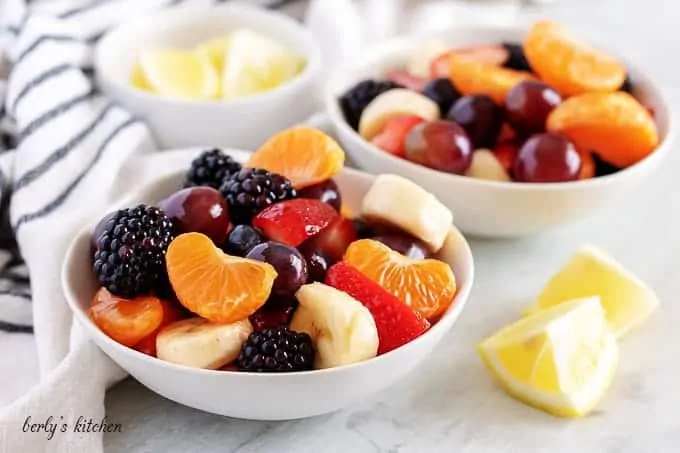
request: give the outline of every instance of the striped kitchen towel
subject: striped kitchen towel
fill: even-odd
[[[5,387],[4,376],[11,376],[15,381],[23,378],[10,371],[20,363],[34,363],[27,356],[37,349],[42,378],[40,384],[0,413],[0,451],[34,453],[47,451],[96,453],[102,451],[101,434],[58,433],[50,440],[43,434],[23,433],[22,426],[27,416],[44,421],[50,415],[101,419],[104,414],[104,393],[106,388],[125,374],[89,342],[72,332],[72,318],[60,290],[60,268],[69,241],[86,220],[102,213],[131,158],[156,150],[151,134],[142,122],[98,93],[92,82],[92,47],[99,37],[117,23],[150,10],[180,4],[212,4],[211,0],[0,0],[0,44],[9,73],[6,83],[0,83],[0,96],[3,100],[0,112],[0,192],[3,222],[0,231],[0,338],[2,353],[0,380],[0,388]],[[277,8],[288,2],[280,0],[260,0],[261,4]],[[5,341],[21,336],[25,342]],[[35,330],[35,343],[30,335]]]

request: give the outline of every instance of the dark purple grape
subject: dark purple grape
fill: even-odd
[[[528,80],[515,85],[506,95],[505,109],[506,119],[511,126],[520,134],[527,135],[545,131],[546,121],[548,116],[552,110],[562,102],[561,96],[551,87],[543,82]]]
[[[307,262],[308,279],[307,283],[316,282],[323,282],[325,279],[326,273],[330,265],[330,260],[311,242],[304,242],[298,249]]]
[[[246,258],[268,263],[273,266],[278,275],[274,282],[272,290],[272,295],[285,297],[294,295],[297,290],[307,281],[308,275],[306,260],[298,250],[288,245],[272,241],[256,245],[246,256]]]
[[[441,120],[431,122],[422,123],[411,129],[406,139],[406,158],[411,161],[438,170],[451,173],[464,174],[471,164],[473,149],[472,145],[464,129],[454,122]]]
[[[339,212],[341,208],[341,197],[339,188],[333,179],[329,179],[322,182],[299,190],[297,194],[299,198],[304,198],[317,199],[331,206]]]
[[[91,240],[92,242],[92,249],[95,250],[98,248],[97,242],[102,233],[105,231],[108,221],[112,218],[116,211],[106,214],[97,224],[93,232]]]
[[[439,107],[442,118],[447,114],[453,105],[461,96],[452,83],[449,78],[438,78],[430,81],[426,84],[423,90],[423,94],[435,102]]]
[[[513,173],[516,180],[522,182],[561,182],[578,180],[582,164],[582,159],[573,143],[561,135],[553,133],[545,133],[530,138],[520,149],[515,163]]]
[[[367,222],[360,218],[355,218],[351,220],[353,221],[355,227],[358,239],[363,239],[370,238],[374,236],[375,232],[372,226],[370,226]]]
[[[211,187],[201,186],[182,189],[159,203],[158,205],[173,222],[179,233],[198,232],[210,237],[216,245],[221,246],[226,239],[229,227],[229,213],[227,204],[220,192]]]
[[[595,152],[592,155],[594,161],[595,167],[595,176],[606,176],[620,171],[621,169],[605,161]]]
[[[260,231],[253,227],[248,225],[237,225],[231,231],[228,236],[224,248],[224,250],[228,255],[245,257],[251,249],[260,244],[264,243],[266,240]]]
[[[622,85],[619,90],[627,93],[632,94],[634,88],[630,74],[627,74]]]
[[[470,95],[461,98],[455,102],[448,114],[448,119],[457,123],[465,130],[472,144],[475,149],[484,148],[493,148],[496,144],[500,132],[504,117],[503,109],[494,102],[490,97],[483,95]]]
[[[417,259],[422,259],[429,258],[431,255],[426,245],[421,241],[414,237],[403,233],[393,232],[387,232],[371,238],[386,245],[392,249],[406,256]]]

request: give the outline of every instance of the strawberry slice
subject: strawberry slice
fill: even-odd
[[[507,172],[511,172],[511,170],[514,165],[515,160],[518,153],[518,149],[516,145],[512,143],[501,143],[494,148],[492,152]]]
[[[386,124],[382,132],[375,136],[371,141],[372,144],[385,151],[396,156],[405,158],[406,154],[405,149],[405,144],[406,138],[411,129],[418,124],[425,122],[422,118],[412,115],[399,115],[391,118]]]
[[[328,204],[316,199],[308,199],[298,198],[277,203],[266,208],[255,216],[252,222],[253,226],[260,229],[269,239],[295,247],[299,246],[306,239],[319,233],[340,216],[338,212]]]
[[[333,263],[341,260],[346,250],[350,244],[358,239],[357,231],[353,221],[349,218],[339,217],[318,234],[309,239],[305,244],[312,243],[308,246],[319,250]]]
[[[347,293],[367,307],[373,316],[376,324],[379,340],[378,354],[384,354],[408,343],[424,333],[430,326],[429,322],[404,303],[364,275],[358,270],[346,262],[340,262],[331,267],[328,271],[325,283]]]
[[[151,356],[156,357],[156,339],[159,333],[163,328],[172,323],[183,319],[187,317],[186,312],[179,307],[178,304],[164,299],[160,299],[163,311],[163,314],[161,322],[158,328],[153,332],[145,337],[138,343],[134,347],[135,350]]]
[[[416,76],[405,71],[391,71],[386,74],[387,79],[404,87],[405,88],[418,92],[422,92],[424,88],[427,83],[426,79]]]

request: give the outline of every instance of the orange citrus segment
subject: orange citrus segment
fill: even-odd
[[[211,321],[221,323],[232,323],[244,319],[253,313],[267,301],[277,274],[271,265],[261,262],[227,255],[213,245],[212,241],[205,235],[198,233],[187,233],[179,236],[171,242],[166,255],[166,264],[171,284],[180,302],[189,310]]]
[[[448,264],[435,259],[413,259],[400,254],[380,242],[368,239],[362,239],[351,244],[345,254],[343,260],[354,266],[370,279],[374,281],[425,317],[431,319],[441,314],[452,304],[456,291],[456,281],[452,270]]]
[[[161,324],[163,317],[163,306],[160,299],[152,296],[140,296],[133,299],[127,299],[112,295],[106,288],[100,288],[93,299],[89,311],[89,315],[97,326],[112,339],[126,346],[134,346],[148,335],[156,330]]]
[[[448,60],[449,70],[449,76],[452,82],[461,93],[465,95],[477,94],[490,96],[497,104],[504,105],[507,92],[517,84],[523,81],[536,78],[531,73],[504,68],[484,62],[476,61],[455,53],[451,53]]]
[[[532,68],[540,77],[544,81],[555,88],[560,94],[568,96],[591,92],[610,92],[618,90],[623,83],[626,75],[626,67],[615,58],[578,41],[558,24],[552,21],[539,21],[532,26],[525,39],[524,44],[525,53]]]
[[[345,155],[344,151],[336,141],[321,131],[310,127],[301,126],[289,129],[279,133],[271,138],[253,154],[245,166],[261,168],[280,174],[291,180],[296,190],[305,187],[330,179],[340,171],[344,165]]]
[[[614,93],[590,93],[572,97],[553,110],[547,119],[547,130],[565,135],[581,150],[595,152],[604,160],[618,167],[623,168],[632,165],[653,152],[660,142],[656,124],[648,111],[632,96],[623,92]]]

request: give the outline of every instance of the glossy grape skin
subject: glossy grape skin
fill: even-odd
[[[578,180],[582,164],[582,159],[573,143],[561,135],[553,133],[536,135],[529,139],[521,148],[516,159],[513,172],[515,180],[522,182],[562,182]]]
[[[409,133],[406,140],[406,158],[411,161],[441,171],[459,174],[464,174],[471,164],[473,149],[472,145],[464,129],[452,121],[438,120],[427,123],[422,123],[414,127]]]
[[[306,198],[317,199],[332,206],[336,211],[340,211],[342,202],[339,188],[333,179],[329,179],[320,183],[298,190],[297,194],[299,198]]]
[[[308,283],[317,282],[323,282],[327,271],[331,264],[329,259],[311,242],[306,242],[301,245],[298,250],[306,260],[308,273]]]
[[[395,232],[387,232],[371,238],[382,243],[405,256],[416,259],[422,259],[429,258],[431,255],[426,245],[421,241],[407,234]]]
[[[423,90],[423,94],[435,102],[439,106],[441,115],[443,117],[448,113],[452,106],[461,96],[452,83],[449,78],[438,78],[430,81],[426,84]]]
[[[260,244],[267,241],[261,232],[255,228],[249,225],[236,225],[228,235],[223,249],[228,255],[245,257],[251,249]]]
[[[198,232],[206,235],[218,246],[225,242],[229,228],[229,213],[227,204],[221,193],[212,187],[201,186],[182,189],[159,203],[159,207],[166,215],[172,219],[179,233]]]
[[[358,239],[364,239],[372,237],[375,233],[374,228],[361,218],[355,218],[351,220],[354,224]]]
[[[491,149],[496,145],[503,121],[504,117],[503,109],[494,102],[490,97],[483,95],[469,95],[458,99],[453,105],[448,115],[448,119],[457,123],[466,131],[474,149],[485,148]]]
[[[246,258],[268,263],[273,266],[278,274],[274,282],[271,295],[284,297],[289,296],[293,296],[300,287],[307,282],[308,276],[307,264],[305,259],[298,250],[290,246],[280,243],[272,241],[268,241],[254,247],[246,256]]]
[[[507,93],[506,97],[505,108],[506,120],[519,134],[528,135],[545,131],[546,120],[551,111],[562,102],[562,98],[554,89],[543,82],[528,80],[520,83],[515,86]]]

